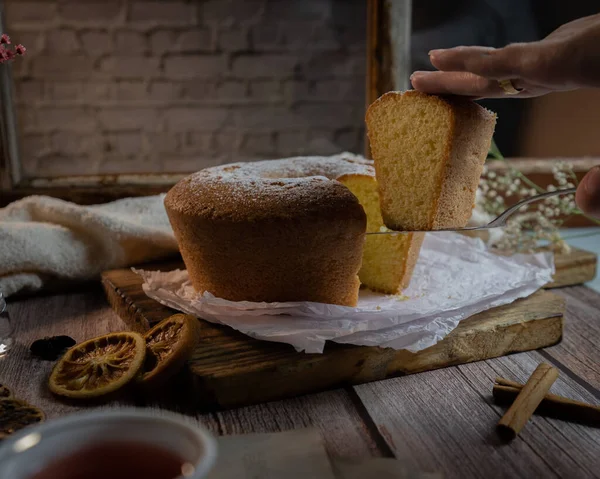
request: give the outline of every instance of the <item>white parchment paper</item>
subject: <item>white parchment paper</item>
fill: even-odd
[[[500,256],[490,252],[481,240],[454,233],[440,232],[426,235],[410,286],[401,296],[386,295],[361,290],[358,306],[354,308],[313,302],[261,303],[227,301],[207,293],[200,295],[195,292],[184,269],[168,272],[133,270],[144,279],[143,288],[148,296],[167,306],[212,322],[227,325],[254,338],[290,344],[299,351],[310,353],[322,353],[326,340],[350,344],[406,349],[415,352],[434,345],[452,331],[461,320],[485,310],[506,304],[530,295],[552,279],[554,268],[553,255],[547,252],[527,255]]]

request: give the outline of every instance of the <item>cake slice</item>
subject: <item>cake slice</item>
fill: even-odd
[[[367,235],[363,250],[362,263],[359,273],[360,280],[363,285],[374,291],[390,294],[396,294],[409,285],[425,233],[409,233],[394,235]],[[343,184],[357,197],[367,216],[367,232],[378,232],[384,225],[381,213],[377,182],[374,176],[362,174],[347,174],[337,179]]]
[[[411,90],[406,92],[388,92],[369,106],[366,116],[366,124],[378,182],[383,223],[390,229],[401,231],[433,230],[464,227],[470,218],[481,173],[491,143],[496,121],[496,115],[466,98],[444,98]]]

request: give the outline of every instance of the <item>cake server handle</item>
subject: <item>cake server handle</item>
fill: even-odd
[[[399,234],[405,234],[419,232],[427,232],[454,231],[452,232],[471,231],[484,230],[506,226],[508,219],[521,208],[526,205],[535,202],[559,195],[574,194],[577,188],[573,187],[574,188],[563,189],[547,192],[527,198],[508,208],[496,218],[486,225],[467,227],[462,228],[433,230],[397,231],[366,232],[367,235],[375,235],[390,234],[394,235]]]

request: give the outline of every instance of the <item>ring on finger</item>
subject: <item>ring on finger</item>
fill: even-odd
[[[498,82],[499,86],[503,89],[506,95],[515,95],[521,92],[522,90],[523,89],[516,88],[512,80],[508,79],[504,79],[506,80],[498,80]]]

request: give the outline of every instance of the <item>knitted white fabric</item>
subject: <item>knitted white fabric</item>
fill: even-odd
[[[100,205],[84,206],[45,196],[31,196],[15,202],[0,210],[0,289],[6,297],[24,290],[39,290],[48,282],[56,279],[67,280],[88,280],[97,278],[102,271],[136,264],[169,256],[177,252],[178,248],[163,205],[164,195],[146,197],[129,198]]]

